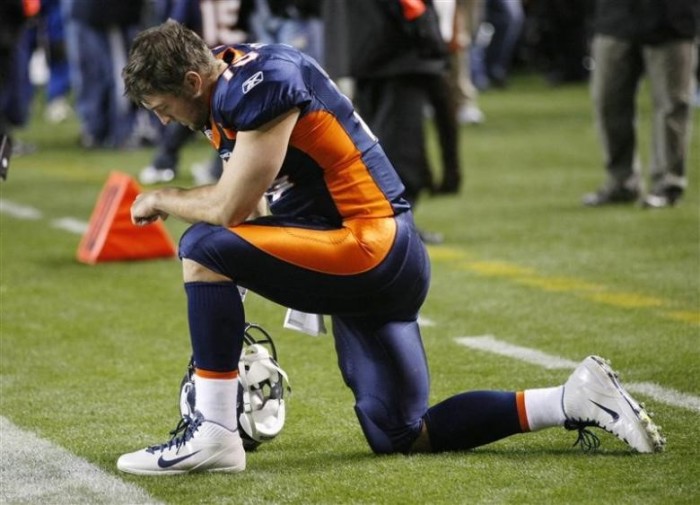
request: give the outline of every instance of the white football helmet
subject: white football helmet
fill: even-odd
[[[237,407],[239,428],[246,450],[255,450],[262,442],[274,439],[281,431],[284,425],[286,415],[285,396],[291,394],[291,390],[286,372],[277,364],[277,352],[271,337],[260,325],[247,323],[244,335],[244,345],[239,364],[239,383]],[[181,384],[180,397],[180,409],[183,419],[187,419],[194,414],[196,394],[194,380],[195,363],[192,358]],[[259,338],[255,339],[255,333]]]

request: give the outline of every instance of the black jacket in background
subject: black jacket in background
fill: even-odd
[[[679,39],[692,39],[700,35],[700,0],[595,0],[594,29],[595,33],[631,40],[646,44],[656,44]]]
[[[376,78],[410,74],[438,74],[444,71],[446,64],[446,51],[445,44],[440,35],[435,12],[431,1],[427,0],[427,12],[417,21],[404,20],[397,0],[324,0],[323,17],[325,24],[325,67],[332,77]]]
[[[67,9],[68,17],[78,20],[97,28],[105,28],[109,26],[126,26],[135,25],[140,22],[143,5],[143,0],[70,0],[67,4]]]

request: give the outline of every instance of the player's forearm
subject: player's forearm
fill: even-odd
[[[260,214],[259,205],[249,202],[247,198],[241,198],[239,194],[226,191],[216,185],[209,185],[189,189],[175,188],[164,188],[153,193],[153,209],[160,213],[170,215],[182,221],[190,223],[202,222],[229,227],[239,224],[250,217],[256,217]]]
[[[206,222],[212,224],[223,224],[221,217],[220,207],[215,200],[216,195],[215,186],[202,186],[190,189],[174,188],[164,188],[155,192],[153,207],[160,212],[170,215],[182,221],[190,223],[199,222]]]

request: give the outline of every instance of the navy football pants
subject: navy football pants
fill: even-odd
[[[366,437],[374,452],[383,453],[408,450],[420,431],[423,417],[428,408],[429,380],[426,359],[417,322],[417,313],[427,294],[430,272],[427,254],[415,228],[411,214],[407,212],[395,218],[397,225],[394,241],[388,253],[377,266],[368,271],[350,275],[342,275],[306,269],[266,253],[236,233],[236,228],[229,229],[202,223],[195,224],[183,235],[180,245],[180,256],[197,262],[216,272],[231,278],[234,282],[284,306],[311,313],[331,314],[340,369],[344,379],[355,395],[355,409]],[[289,225],[270,217],[259,221],[272,233],[279,233],[279,241],[289,241]],[[303,247],[303,243],[290,243],[290,247]]]

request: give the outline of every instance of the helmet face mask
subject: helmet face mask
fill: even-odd
[[[271,337],[261,326],[248,323],[244,335],[244,345],[239,364],[239,380],[237,406],[238,424],[246,451],[254,450],[263,442],[274,439],[282,430],[286,416],[285,396],[291,393],[287,375],[277,362],[277,352]],[[180,390],[180,411],[183,418],[190,418],[195,411],[196,397],[194,380],[195,362],[191,359],[186,373],[182,380]]]

